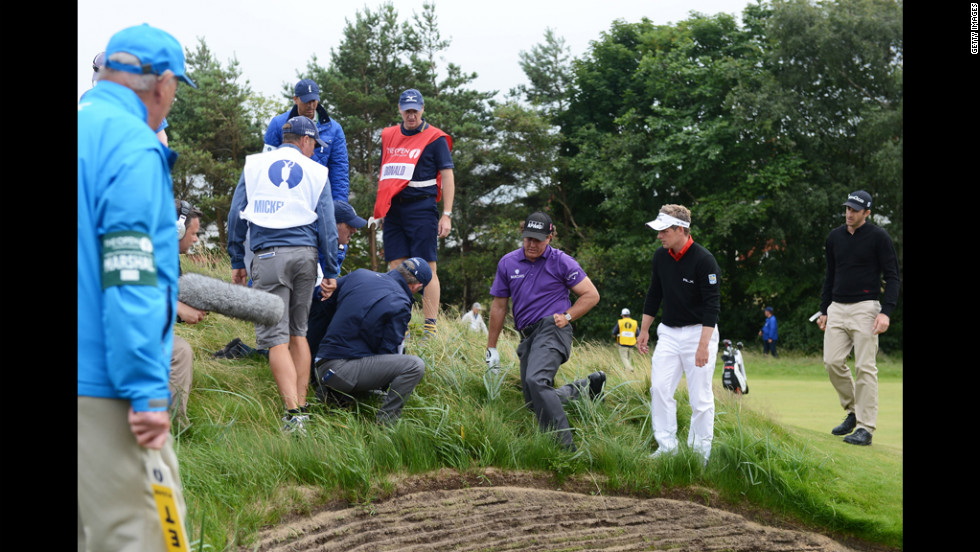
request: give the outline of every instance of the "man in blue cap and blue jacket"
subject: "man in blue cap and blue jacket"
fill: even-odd
[[[78,104],[77,290],[78,436],[78,550],[155,551],[186,549],[185,530],[179,521],[186,512],[170,430],[168,382],[177,299],[178,257],[171,170],[177,155],[158,140],[154,131],[170,110],[180,81],[197,88],[186,73],[182,46],[170,34],[145,24],[124,29],[110,38],[96,86],[84,94]],[[159,502],[146,477],[148,463],[170,470],[174,480],[167,508],[176,508],[166,516],[157,510]]]

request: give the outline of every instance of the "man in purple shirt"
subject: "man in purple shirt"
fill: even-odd
[[[490,294],[494,299],[491,307],[486,362],[491,370],[500,364],[496,345],[504,324],[509,302],[512,297],[515,325],[522,338],[516,352],[520,360],[520,374],[525,403],[535,414],[542,431],[555,431],[558,439],[567,450],[575,450],[569,425],[562,404],[578,397],[588,384],[590,398],[594,399],[601,393],[606,378],[603,372],[597,372],[558,389],[554,389],[554,379],[560,365],[568,360],[571,351],[572,335],[571,321],[582,317],[599,302],[599,292],[576,260],[562,251],[549,246],[554,234],[554,226],[549,216],[539,211],[528,216],[522,225],[523,247],[504,255],[500,260]],[[578,297],[573,305],[569,297],[569,289]]]

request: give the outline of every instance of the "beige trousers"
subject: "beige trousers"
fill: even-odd
[[[832,303],[828,308],[824,342],[823,360],[831,382],[838,394],[841,405],[846,412],[856,414],[857,428],[863,428],[870,433],[875,432],[878,407],[878,386],[876,360],[878,348],[878,336],[872,333],[874,321],[881,310],[879,301],[870,300],[856,303]],[[852,348],[854,352],[854,374],[845,363]]]
[[[166,537],[145,466],[146,450],[137,444],[128,422],[129,401],[78,396],[78,463],[77,483],[78,551],[151,552],[167,552]],[[164,463],[174,476],[174,498],[181,520],[186,520],[186,507],[180,482],[177,458],[172,445],[172,437],[168,437],[166,444],[160,452]]]
[[[173,350],[171,362],[171,370],[168,384],[171,395],[171,401],[170,410],[177,413],[179,418],[183,422],[187,422],[187,401],[191,388],[193,369],[193,350],[186,340],[174,335],[173,340]]]
[[[632,373],[633,367],[631,363],[630,356],[632,347],[623,347],[618,345],[620,358],[623,364],[625,369]]]

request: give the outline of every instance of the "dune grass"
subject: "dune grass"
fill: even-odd
[[[720,387],[720,365],[717,370],[715,439],[710,464],[703,468],[691,452],[656,461],[647,457],[655,449],[649,418],[649,357],[635,359],[635,372],[624,372],[615,348],[609,344],[575,343],[571,359],[559,370],[557,386],[602,369],[609,377],[603,402],[576,401],[566,406],[578,448],[576,453],[563,452],[548,435],[539,432],[533,416],[523,405],[519,383],[515,334],[507,329],[498,347],[504,368],[499,376],[486,373],[483,358],[485,340],[454,322],[456,312],[440,319],[438,336],[422,342],[421,314],[414,313],[408,350],[426,360],[426,375],[407,404],[399,423],[389,428],[374,423],[375,404],[368,402],[351,409],[324,407],[311,398],[314,419],[305,438],[290,437],[279,432],[282,404],[265,358],[211,359],[211,354],[237,336],[254,347],[254,330],[250,324],[214,314],[196,326],[180,325],[176,331],[195,348],[194,382],[188,406],[191,426],[174,428],[188,508],[189,533],[195,550],[228,550],[252,544],[257,531],[336,499],[366,506],[391,494],[395,478],[449,468],[472,474],[487,468],[540,472],[552,475],[557,484],[576,478],[592,479],[598,492],[650,497],[682,491],[708,493],[711,504],[760,511],[796,526],[901,549],[903,536],[902,449],[877,445],[854,448],[826,431],[843,418],[833,396],[828,420],[813,429],[779,422],[791,397],[756,408],[752,401],[766,396],[760,380],[809,380],[814,359],[785,355],[779,360],[746,357],[751,393],[739,399]],[[184,265],[185,270],[230,279],[227,259],[207,257]],[[691,416],[683,381],[678,394],[679,435],[685,438]],[[901,360],[880,367],[883,380],[901,382]],[[813,386],[830,384],[813,376]]]

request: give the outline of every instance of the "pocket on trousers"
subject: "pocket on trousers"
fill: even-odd
[[[342,393],[351,393],[354,389],[355,383],[346,378],[342,375],[334,371],[334,374],[325,381],[321,380],[324,385]]]

